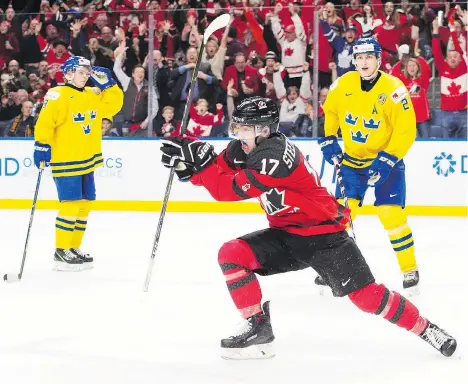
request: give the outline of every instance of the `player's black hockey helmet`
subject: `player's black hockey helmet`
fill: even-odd
[[[270,134],[278,133],[279,117],[279,111],[276,103],[272,100],[257,96],[244,99],[241,103],[239,103],[233,112],[230,127],[230,133],[232,136],[236,136],[236,127],[241,126],[251,126],[255,128],[256,135],[260,134],[261,130],[266,126],[270,127]]]

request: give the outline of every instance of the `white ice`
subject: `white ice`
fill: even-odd
[[[467,342],[468,311],[467,302],[468,230],[466,218],[410,218],[415,240],[421,276],[422,295],[413,300],[424,315],[457,337],[460,347],[452,358],[445,358],[419,338],[375,316],[361,313],[346,299],[319,296],[313,282],[316,274],[311,270],[261,278],[264,299],[271,299],[272,322],[276,337],[276,357],[270,360],[250,361],[224,361],[218,355],[219,340],[234,332],[240,320],[231,301],[217,263],[217,251],[223,242],[266,225],[263,215],[167,214],[149,293],[143,293],[142,289],[159,213],[140,213],[94,212],[90,218],[84,246],[95,258],[95,269],[76,273],[52,271],[55,211],[38,211],[35,217],[23,281],[13,284],[0,283],[0,384],[68,384],[175,383],[179,384],[284,383],[358,383],[401,384],[468,383]],[[393,289],[400,289],[401,277],[394,255],[377,218],[362,216],[355,223],[358,242],[377,279]],[[0,211],[0,273],[17,273],[20,265],[29,212],[25,211]]]

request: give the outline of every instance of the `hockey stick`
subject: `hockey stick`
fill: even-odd
[[[344,205],[349,211],[349,207],[348,200],[341,172],[340,164],[336,156],[333,156],[332,159],[336,171],[337,179],[340,189],[341,194],[344,204]],[[351,216],[350,214],[349,220],[351,232],[351,235],[354,240],[356,240],[355,235],[354,228]]]
[[[215,31],[226,27],[230,21],[230,15],[226,14],[223,14],[212,21],[206,30],[198,53],[196,65],[193,71],[190,88],[187,97],[180,129],[180,134],[183,135],[186,131],[189,119],[189,112],[192,101],[192,96],[198,76],[199,69],[205,46],[209,38]],[[143,289],[144,293],[148,291],[155,259],[159,243],[162,228],[166,212],[174,176],[175,172],[175,168],[171,167],[169,177],[166,188],[163,201],[160,215],[154,240],[152,252]]]
[[[23,274],[26,257],[30,234],[32,226],[35,211],[38,195],[39,189],[44,168],[40,168],[38,176],[32,206],[29,222],[26,239],[24,248],[22,261],[19,274],[4,274],[4,281],[9,283],[12,282],[19,282],[21,279]]]

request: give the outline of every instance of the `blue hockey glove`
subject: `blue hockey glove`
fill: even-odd
[[[91,79],[96,87],[97,87],[102,91],[116,84],[115,80],[112,78],[112,74],[110,70],[108,68],[96,66],[92,67],[91,75]]]
[[[42,168],[47,167],[50,165],[51,157],[51,149],[50,145],[37,142],[35,142],[34,153],[34,162],[37,168]]]
[[[377,157],[372,163],[368,171],[369,175],[368,185],[372,187],[376,187],[382,184],[388,177],[393,168],[399,160],[398,158],[384,151],[379,152]]]
[[[342,150],[337,141],[337,136],[327,136],[318,140],[318,143],[322,151],[324,159],[329,163],[333,165],[333,156],[337,157],[339,163],[341,163],[343,156]]]
[[[161,140],[162,162],[165,166],[170,167],[177,166],[179,162],[185,163],[189,169],[193,169],[194,173],[200,172],[211,164],[216,158],[216,154],[212,145],[192,138],[184,137],[166,137]]]

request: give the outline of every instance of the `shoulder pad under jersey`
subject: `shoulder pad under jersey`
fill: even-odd
[[[247,168],[255,170],[262,174],[279,178],[288,176],[295,170],[299,163],[300,155],[299,149],[288,140],[285,136],[281,135],[282,136],[275,136],[264,141],[247,156]]]

